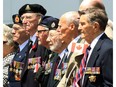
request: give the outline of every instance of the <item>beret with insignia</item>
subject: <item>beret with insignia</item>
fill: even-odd
[[[22,22],[19,15],[18,14],[14,14],[13,16],[12,14],[12,19],[14,23],[15,24],[19,24],[17,23],[22,24]]]
[[[19,9],[19,14],[20,16],[25,13],[42,13],[40,14],[45,15],[47,11],[42,5],[36,4],[26,4]]]
[[[39,25],[44,26],[48,28],[50,29],[48,30],[53,30],[57,28],[58,26],[59,19],[55,18],[51,16],[43,16],[43,18],[42,18],[40,23],[39,24]]]

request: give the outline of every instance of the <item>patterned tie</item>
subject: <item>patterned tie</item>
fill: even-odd
[[[74,78],[73,83],[73,87],[79,87],[78,82],[82,77],[85,70],[86,65],[86,61],[90,50],[91,49],[90,46],[86,49],[86,52],[84,53],[84,57],[82,58],[80,66],[78,71],[77,72],[75,77]]]

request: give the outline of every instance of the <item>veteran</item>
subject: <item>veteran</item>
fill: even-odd
[[[105,9],[105,7],[102,1],[103,0],[83,0],[79,7],[79,11],[86,10],[87,8],[96,7],[100,9],[106,10]],[[111,20],[109,18],[107,24],[105,31],[106,35],[111,39],[113,39],[113,24]]]
[[[65,45],[66,44],[65,48],[68,50],[67,54],[67,58],[61,63],[64,65],[66,64],[67,65],[65,70],[62,66],[62,69],[64,69],[64,70],[62,70],[62,73],[64,76],[62,80],[60,82],[57,87],[66,87],[71,85],[73,84],[66,84],[70,82],[69,80],[71,79],[68,73],[70,73],[74,75],[75,74],[73,74],[76,69],[77,67],[78,69],[77,63],[78,65],[79,61],[75,61],[75,57],[81,54],[83,54],[83,52],[78,50],[77,48],[77,51],[72,49],[76,49],[78,45],[77,45],[78,43],[81,47],[82,43],[84,47],[84,43],[86,43],[84,39],[83,41],[80,37],[80,31],[78,30],[79,20],[80,16],[79,16],[78,12],[74,11],[69,11],[71,12],[67,12],[65,13],[60,17],[59,26],[57,30],[58,31],[60,35],[59,36],[63,43],[61,43]],[[76,68],[72,71],[74,72],[71,72],[71,68],[73,69],[74,66]],[[79,59],[83,58],[81,57],[83,56],[79,57]],[[73,62],[74,64],[72,65],[71,63]],[[67,67],[71,67],[70,69]],[[76,65],[76,66],[73,65],[77,64]],[[69,78],[68,80],[66,79]],[[63,58],[62,60],[64,60]]]
[[[41,78],[37,80],[35,79],[35,75],[37,72],[40,66],[44,66],[45,54],[44,56],[46,48],[40,45],[38,45],[38,40],[36,36],[36,31],[39,23],[40,23],[42,16],[46,14],[47,11],[46,10],[42,5],[38,4],[26,4],[22,6],[19,10],[19,15],[20,15],[22,20],[23,26],[27,32],[28,32],[30,36],[30,40],[32,41],[32,45],[30,50],[29,51],[28,56],[25,60],[25,64],[23,69],[22,71],[21,78],[22,76],[21,85],[23,87],[39,87],[41,84]]]
[[[50,31],[49,35],[47,39],[48,43],[49,43],[50,47],[51,50],[58,53],[58,55],[55,59],[57,60],[53,62],[57,64],[57,65],[54,64],[52,68],[52,72],[49,79],[50,79],[48,83],[48,87],[54,87],[54,86],[56,87],[58,85],[59,81],[63,81],[61,80],[65,73],[67,69],[68,64],[70,57],[72,54],[70,46],[68,47],[69,44],[73,39],[75,43],[76,42],[79,40],[78,34],[79,36],[78,28],[78,24],[79,18],[78,20],[79,16],[78,13],[74,11],[70,11],[72,12],[68,12],[62,15],[59,22],[57,30],[57,32],[56,31]],[[56,32],[55,34],[51,33],[53,32]],[[66,82],[63,82],[63,86],[65,83]],[[61,87],[61,85],[59,86]]]
[[[47,41],[46,40],[48,36],[49,32],[49,31],[54,30],[56,30],[58,26],[59,19],[55,18],[51,16],[43,16],[40,23],[38,25],[36,33],[36,37],[38,38],[38,44],[43,46],[47,48],[45,52],[46,57],[45,62],[45,66],[40,68],[44,69],[42,70],[37,72],[36,78],[39,78],[41,72],[42,73],[43,73],[41,85],[41,87],[47,87],[47,85],[50,72],[51,74],[51,69],[53,64],[54,58],[53,57],[58,54],[54,52],[50,51],[52,50],[47,50],[49,49],[49,45]]]
[[[108,38],[106,34],[104,33],[106,25],[107,25],[108,18],[106,13],[105,10],[100,9],[96,8],[89,8],[87,9],[81,13],[81,15],[79,23],[79,28],[78,28],[81,32],[81,38],[85,39],[90,45],[91,50],[90,48],[89,54],[87,58],[85,71],[82,77],[79,82],[80,86],[83,87],[94,87],[92,86],[99,87],[112,87],[113,85],[113,45],[112,40]]]
[[[30,49],[29,46],[30,44],[29,39],[30,35],[27,33],[23,27],[22,22],[19,15],[18,14],[14,14],[12,17],[14,23],[13,26],[12,35],[13,33],[13,41],[18,43],[19,44],[19,48],[16,53],[9,66],[8,79],[9,83],[9,87],[21,87],[21,75],[24,64],[25,59],[27,55],[28,49]]]

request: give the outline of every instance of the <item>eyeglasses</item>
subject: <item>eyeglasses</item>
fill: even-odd
[[[43,31],[49,31],[47,30],[37,30],[38,33],[41,33]]]
[[[3,41],[3,44],[7,43],[9,41]]]

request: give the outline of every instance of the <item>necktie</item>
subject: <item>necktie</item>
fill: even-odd
[[[80,66],[78,71],[77,72],[75,77],[74,78],[73,83],[73,87],[79,87],[78,82],[82,77],[85,70],[86,65],[86,61],[90,50],[91,49],[90,46],[86,49],[86,51],[83,58],[82,58]]]
[[[66,47],[65,52],[63,58],[63,62],[66,62],[68,57],[68,49]]]
[[[60,57],[59,56],[55,57],[57,58],[55,62],[57,62],[53,65],[54,69],[54,76],[57,68],[58,68],[59,60],[60,62]]]
[[[62,67],[62,63],[66,62],[68,54],[68,49],[66,48],[64,53],[63,56],[59,62],[58,67],[59,68],[61,69]]]

